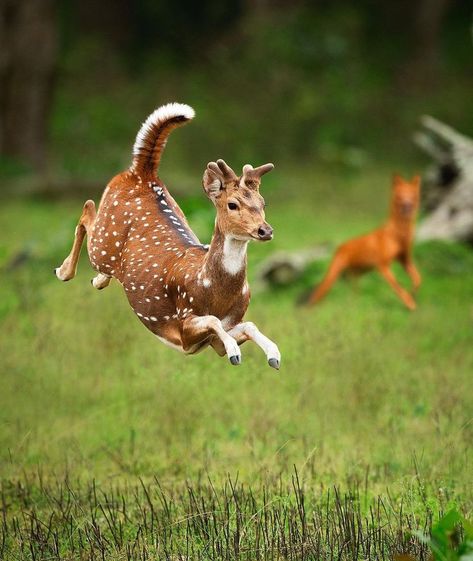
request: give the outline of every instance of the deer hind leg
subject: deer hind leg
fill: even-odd
[[[181,339],[184,352],[190,353],[195,352],[194,349],[199,349],[206,340],[213,345],[218,353],[218,345],[212,344],[212,339],[216,338],[220,340],[230,361],[234,365],[239,365],[241,362],[241,353],[237,341],[230,335],[226,332],[218,318],[211,315],[205,316],[191,316],[183,320],[181,330]]]
[[[319,302],[327,293],[329,291],[340,275],[346,268],[346,262],[344,256],[337,252],[334,257],[324,278],[320,284],[313,290],[308,300],[308,304],[313,305]]]
[[[90,234],[92,228],[95,221],[96,213],[95,204],[92,200],[88,200],[84,205],[82,213],[75,231],[75,235],[71,251],[59,268],[54,269],[54,272],[58,279],[62,281],[67,281],[72,279],[76,274],[77,265],[83,241],[86,234]]]
[[[91,278],[91,283],[93,287],[99,290],[100,290],[107,287],[110,283],[112,277],[102,273],[98,273],[92,280]]]
[[[248,340],[254,341],[265,353],[270,366],[278,370],[280,369],[281,356],[280,352],[276,344],[263,334],[259,330],[253,322],[244,322],[237,325],[227,332],[229,335],[236,339],[237,343],[241,344]]]
[[[416,304],[411,294],[400,285],[392,272],[388,266],[385,265],[378,267],[378,270],[395,292],[408,309],[412,311],[416,309]]]

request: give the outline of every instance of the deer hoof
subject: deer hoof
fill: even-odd
[[[60,273],[59,275],[60,268],[55,268],[54,270],[53,268],[53,273],[57,278],[63,282],[66,282],[72,279],[68,278],[61,278]]]
[[[241,356],[236,355],[232,355],[234,356],[229,357],[229,359],[232,365],[240,365],[241,363]]]
[[[268,361],[269,366],[278,370],[280,369],[280,362],[278,359],[274,358],[269,358]]]
[[[90,281],[92,286],[98,290],[101,290],[106,287],[102,286],[96,286],[94,283],[94,279],[90,279],[92,280]]]

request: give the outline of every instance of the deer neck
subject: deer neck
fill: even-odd
[[[223,277],[229,276],[233,283],[236,279],[241,277],[243,283],[246,279],[247,259],[247,249],[248,241],[244,241],[237,239],[232,236],[223,234],[216,223],[216,225],[207,256],[204,265],[206,278],[216,276],[221,281]]]

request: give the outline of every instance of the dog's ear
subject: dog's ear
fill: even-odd
[[[392,185],[395,186],[403,183],[404,181],[404,180],[400,174],[396,172],[395,172],[392,177]]]
[[[413,176],[411,180],[411,184],[415,187],[419,189],[420,188],[421,180],[421,176],[418,174],[417,174]]]

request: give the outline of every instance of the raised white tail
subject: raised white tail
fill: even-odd
[[[132,169],[139,175],[143,177],[155,177],[158,169],[162,153],[166,144],[169,135],[173,129],[183,125],[193,118],[195,114],[193,109],[186,104],[170,103],[155,110],[145,121],[142,125],[137,135],[133,148],[133,160]]]

